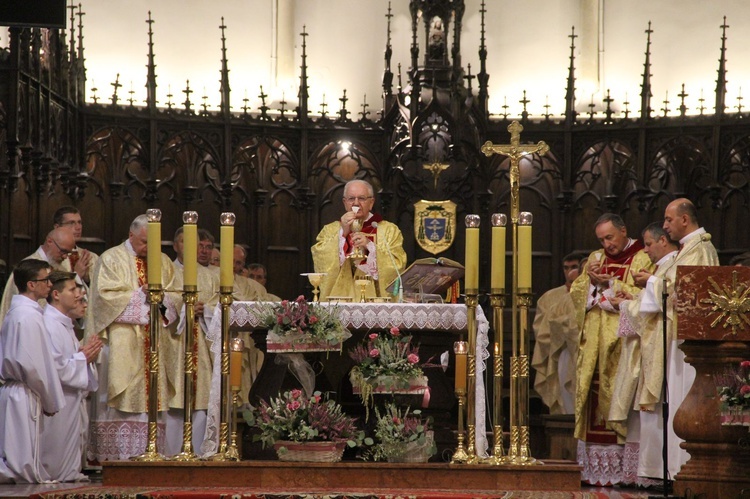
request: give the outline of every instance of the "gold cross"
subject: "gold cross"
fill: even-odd
[[[539,141],[536,145],[520,145],[520,134],[523,129],[522,125],[514,120],[507,128],[511,135],[510,144],[505,144],[495,145],[489,140],[482,146],[481,151],[488,157],[494,154],[498,154],[509,157],[511,162],[510,173],[511,201],[511,220],[517,222],[520,209],[519,202],[519,185],[520,177],[519,164],[522,157],[530,154],[537,153],[541,156],[545,155],[549,150],[549,146],[543,141]]]
[[[429,170],[432,174],[434,179],[434,188],[437,189],[438,178],[442,172],[451,165],[446,163],[442,163],[435,161],[432,163],[422,165],[425,170]]]

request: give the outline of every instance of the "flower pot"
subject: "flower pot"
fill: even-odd
[[[337,462],[341,460],[346,444],[345,442],[329,442],[321,441],[305,442],[277,441],[274,445],[279,460],[284,461],[311,462]]]
[[[397,376],[378,376],[373,378],[366,378],[365,380],[372,388],[372,393],[387,394],[406,394],[417,395],[424,394],[428,386],[428,380],[426,376],[413,377],[405,380]],[[361,389],[353,376],[351,378],[354,394],[361,394]]]
[[[740,406],[732,406],[728,407],[723,407],[721,411],[720,418],[721,424],[725,426],[750,426],[750,408],[744,408]]]
[[[267,342],[267,352],[272,353],[291,353],[296,352],[300,353],[307,352],[324,352],[341,351],[342,347],[342,342],[309,341],[302,339],[291,341],[273,341],[269,338]]]
[[[420,444],[416,441],[407,443],[397,448],[395,446],[390,449],[391,455],[388,456],[387,461],[390,462],[417,463],[423,463],[427,462],[434,452],[434,436],[433,431],[428,431],[424,442]]]

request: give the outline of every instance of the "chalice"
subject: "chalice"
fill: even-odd
[[[355,278],[355,285],[359,287],[360,295],[359,303],[366,303],[366,289],[368,284],[371,280],[371,277],[369,275],[366,275]]]
[[[310,283],[313,287],[313,302],[318,302],[319,289],[322,279],[327,273],[302,273],[301,276],[307,276]]]
[[[350,228],[352,233],[358,233],[362,231],[363,225],[363,221],[359,219],[355,218],[350,224]],[[348,255],[348,259],[349,258],[356,260],[360,260],[366,258],[361,248],[357,247]],[[361,207],[357,206],[352,206],[352,210],[356,215]]]

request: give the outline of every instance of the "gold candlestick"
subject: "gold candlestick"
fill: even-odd
[[[229,366],[230,344],[230,333],[229,329],[233,289],[233,275],[232,279],[225,278],[224,282],[231,285],[220,285],[220,303],[222,315],[221,332],[222,345],[221,364],[220,415],[219,448],[216,454],[210,458],[215,461],[223,461],[232,460],[232,456],[227,454],[229,447],[229,419],[232,408],[232,399],[229,388]],[[224,235],[229,233],[228,228],[233,228],[236,218],[233,212],[224,212],[220,219]],[[231,237],[227,234],[221,241],[222,246],[221,250],[223,255],[225,251],[231,252],[233,248],[233,229]],[[226,245],[228,249],[224,250]],[[224,266],[221,271],[224,272]]]
[[[228,447],[225,456],[226,460],[240,461],[240,458],[237,443],[237,414],[236,409],[239,405],[239,393],[241,386],[242,353],[244,349],[244,341],[240,338],[234,338],[231,343],[230,364],[230,388],[232,392],[231,428],[232,429]]]
[[[148,358],[149,372],[148,413],[148,441],[146,450],[143,454],[130,458],[136,461],[152,462],[165,460],[164,456],[157,451],[157,433],[159,390],[158,380],[159,368],[158,343],[161,330],[161,317],[160,306],[163,301],[164,297],[161,281],[161,274],[157,280],[150,272],[156,283],[148,282],[148,298],[150,306],[149,333],[149,354]],[[157,251],[161,255],[160,246],[160,227],[161,211],[157,209],[148,209],[147,213],[151,239],[158,242],[157,248],[154,241],[148,248],[149,252]],[[153,262],[155,257],[149,255],[148,261]],[[153,223],[159,230],[154,230]]]
[[[196,371],[196,358],[193,352],[195,340],[195,305],[197,301],[197,255],[197,241],[194,237],[190,238],[185,237],[186,244],[185,249],[189,246],[194,249],[183,252],[184,274],[183,299],[185,303],[184,364],[184,381],[183,400],[184,414],[182,451],[172,458],[177,461],[195,461],[199,458],[194,451],[192,443],[192,424],[194,389],[194,375]],[[198,214],[194,211],[185,211],[183,215],[183,221],[188,230],[184,230],[183,234],[195,234],[198,218]],[[191,266],[186,265],[188,261],[196,259]]]
[[[454,351],[456,358],[455,389],[455,393],[458,400],[457,448],[452,457],[451,464],[464,464],[468,462],[469,457],[464,447],[465,434],[464,419],[464,408],[466,396],[467,360],[468,346],[465,341],[456,341],[454,344]]]
[[[355,283],[359,288],[359,303],[366,303],[366,289],[370,279],[364,276],[359,278],[355,279]]]
[[[467,309],[468,349],[467,361],[468,367],[467,398],[466,416],[468,433],[467,452],[468,457],[467,464],[474,464],[480,461],[476,453],[476,417],[475,413],[476,393],[476,339],[477,333],[476,310],[478,303],[478,260],[479,232],[480,216],[471,214],[465,217],[466,231],[466,247],[465,302]]]

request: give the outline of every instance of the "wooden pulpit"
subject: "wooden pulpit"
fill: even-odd
[[[739,497],[743,489],[750,489],[750,435],[746,426],[722,426],[720,420],[720,405],[714,375],[722,373],[729,367],[737,367],[742,360],[750,360],[750,267],[725,267],[681,266],[677,268],[674,307],[677,319],[677,337],[685,341],[680,347],[686,355],[686,361],[696,369],[696,378],[684,401],[677,411],[673,422],[675,433],[686,441],[680,445],[690,453],[690,458],[677,475],[675,482],[675,492],[683,496],[688,489],[694,494],[705,494],[707,498],[728,498]]]

